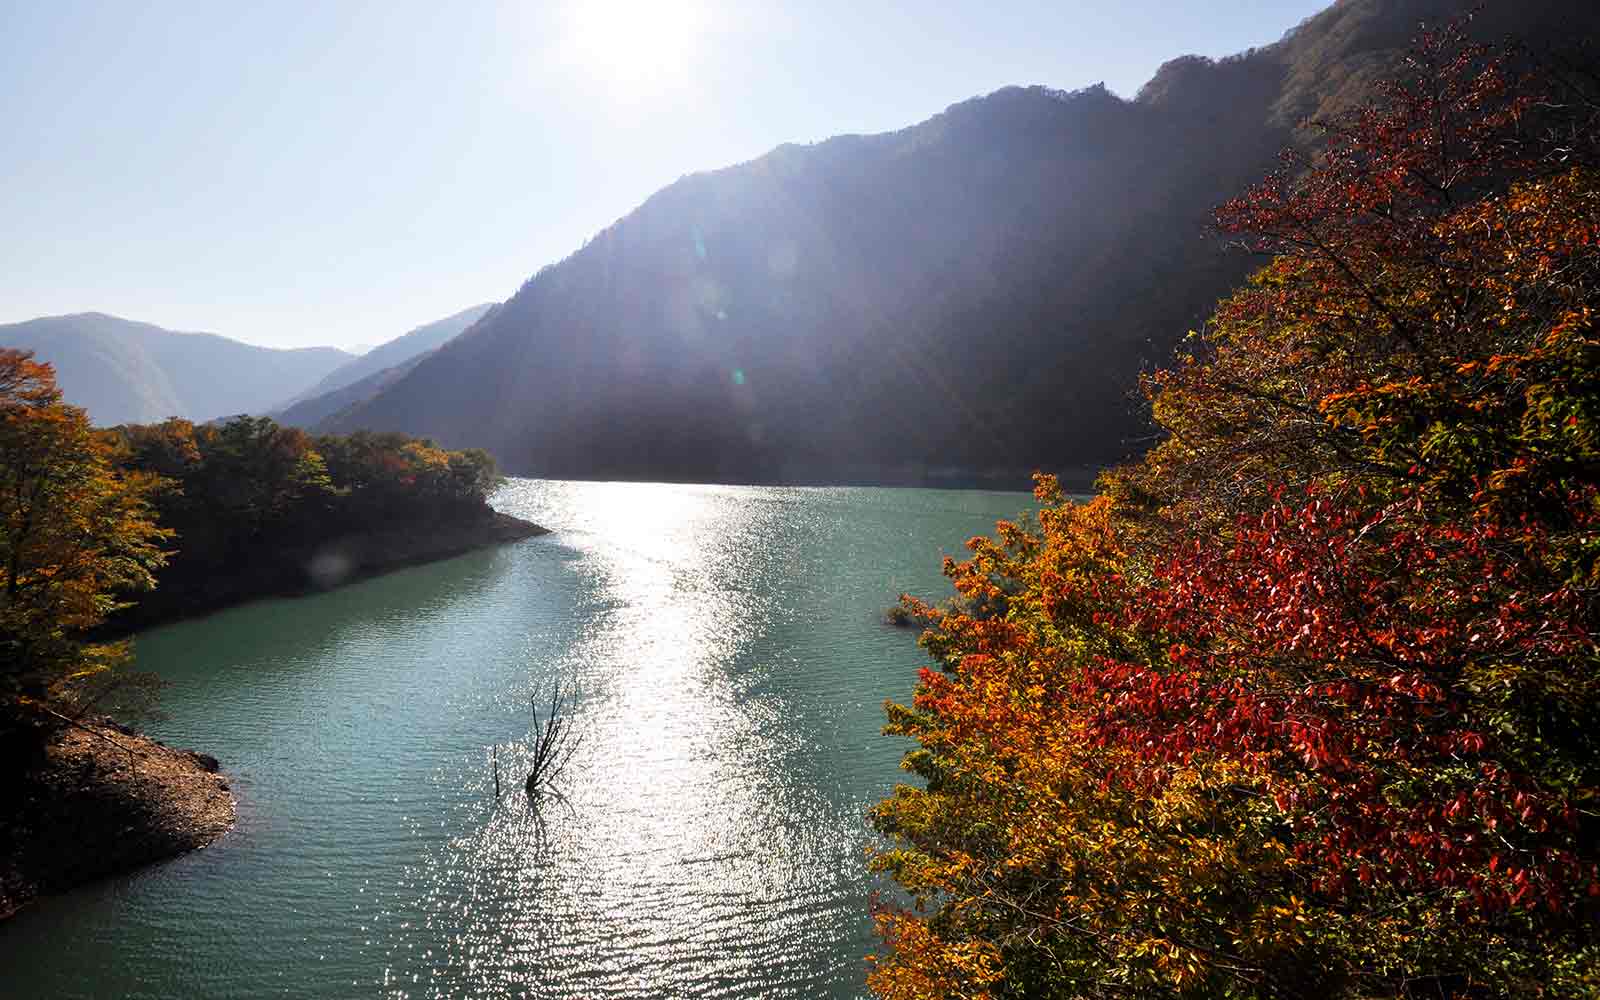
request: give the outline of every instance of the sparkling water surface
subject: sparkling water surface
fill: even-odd
[[[882,699],[908,697],[921,657],[911,632],[883,625],[882,612],[903,590],[942,598],[941,556],[1032,504],[1027,494],[856,488],[803,489],[510,480],[495,505],[555,529],[551,535],[385,576],[310,598],[261,602],[140,636],[138,661],[171,681],[153,736],[219,756],[239,799],[239,826],[212,848],[40,903],[0,927],[0,994],[9,997],[860,997],[871,933],[864,810],[893,786],[904,742],[880,737]],[[568,801],[530,812],[520,782],[528,758],[529,692],[560,677],[576,692],[572,723],[584,739],[563,784]],[[502,767],[503,795],[494,799],[491,750]]]

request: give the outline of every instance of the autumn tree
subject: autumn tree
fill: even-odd
[[[160,545],[167,533],[156,526],[149,498],[157,480],[152,474],[118,470],[113,456],[114,443],[91,428],[83,410],[63,403],[50,366],[33,361],[30,353],[0,348],[0,577],[0,726],[13,733],[39,720],[66,686],[121,664],[128,656],[123,645],[88,643],[83,636],[119,605],[115,594],[137,592],[153,585],[152,571],[164,561]]]
[[[1038,527],[1006,524],[947,571],[964,600],[957,610],[917,607],[934,622],[922,641],[933,658],[910,706],[889,706],[890,731],[919,741],[905,765],[925,782],[900,788],[873,813],[889,844],[873,860],[914,897],[916,909],[879,914],[886,945],[870,981],[883,997],[1052,996],[1408,997],[1577,996],[1600,990],[1600,646],[1600,329],[1600,174],[1593,169],[1592,99],[1562,77],[1524,75],[1510,59],[1445,31],[1421,43],[1409,77],[1333,128],[1320,158],[1274,177],[1221,211],[1223,229],[1273,259],[1147,387],[1167,438],[1141,462],[1107,475],[1094,502],[1074,504],[1043,479]]]

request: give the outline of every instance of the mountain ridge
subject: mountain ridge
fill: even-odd
[[[1294,123],[1347,107],[1401,61],[1418,24],[1465,12],[1467,0],[1341,0],[1266,46],[1220,60],[1189,55],[1168,61],[1130,101],[1099,87],[1003,87],[897,131],[781,145],[751,161],[687,175],[657,192],[561,261],[539,269],[506,304],[365,400],[328,419],[326,429],[396,429],[456,447],[485,446],[512,472],[551,477],[746,482],[930,482],[954,469],[971,480],[1025,482],[1025,469],[1098,468],[1141,451],[1152,433],[1135,394],[1139,373],[1168,360],[1173,346],[1260,262],[1225,252],[1209,230],[1210,210],[1271,170],[1282,147],[1308,138]],[[1537,45],[1600,29],[1600,6],[1570,0],[1529,0],[1486,6],[1473,25],[1483,38],[1516,31]]]
[[[470,326],[498,304],[481,303],[412,329],[353,358],[283,405],[282,411],[286,413],[299,405],[366,380],[387,370],[411,361],[443,344]],[[318,415],[311,422],[322,419]]]
[[[350,359],[351,355],[332,347],[281,349],[256,346],[209,332],[171,330],[149,323],[92,311],[35,318],[0,326],[0,346],[33,350],[37,359],[53,364],[66,401],[85,408],[94,422],[101,425],[158,421],[176,415],[199,422],[243,412],[262,412]]]
[[[1285,108],[1327,112],[1361,94],[1379,68],[1396,65],[1417,22],[1458,12],[1468,5],[1444,0],[1342,0],[1265,47],[1222,60],[1183,56],[1164,65],[1132,101],[1091,88],[1002,88],[899,131],[780,146],[753,161],[687,176],[659,191],[564,260],[536,272],[502,308],[367,400],[329,420],[332,429],[393,429],[492,450],[511,471],[560,477],[779,482],[915,481],[937,467],[985,472],[1107,464],[1137,451],[1147,427],[1131,397],[1139,371],[1159,362],[1254,265],[1205,239],[1209,210],[1268,170],[1276,152],[1295,138]],[[1536,37],[1596,11],[1562,0],[1532,0],[1479,15],[1482,31],[1531,26]]]

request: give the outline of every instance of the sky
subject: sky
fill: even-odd
[[[374,345],[475,303],[506,299],[540,267],[561,259],[677,177],[751,159],[782,143],[905,128],[965,99],[1016,83],[1075,89],[1099,82],[1130,98],[1166,59],[1189,52],[1217,57],[1275,41],[1327,0],[1061,0],[964,2],[656,0],[384,2],[160,3],[0,0],[0,323],[89,310],[276,347]]]

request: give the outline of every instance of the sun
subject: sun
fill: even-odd
[[[668,2],[661,0],[575,0],[567,8],[562,53],[571,67],[593,82],[620,91],[638,95],[677,90],[692,82],[702,44],[710,25],[707,9],[700,1]]]

